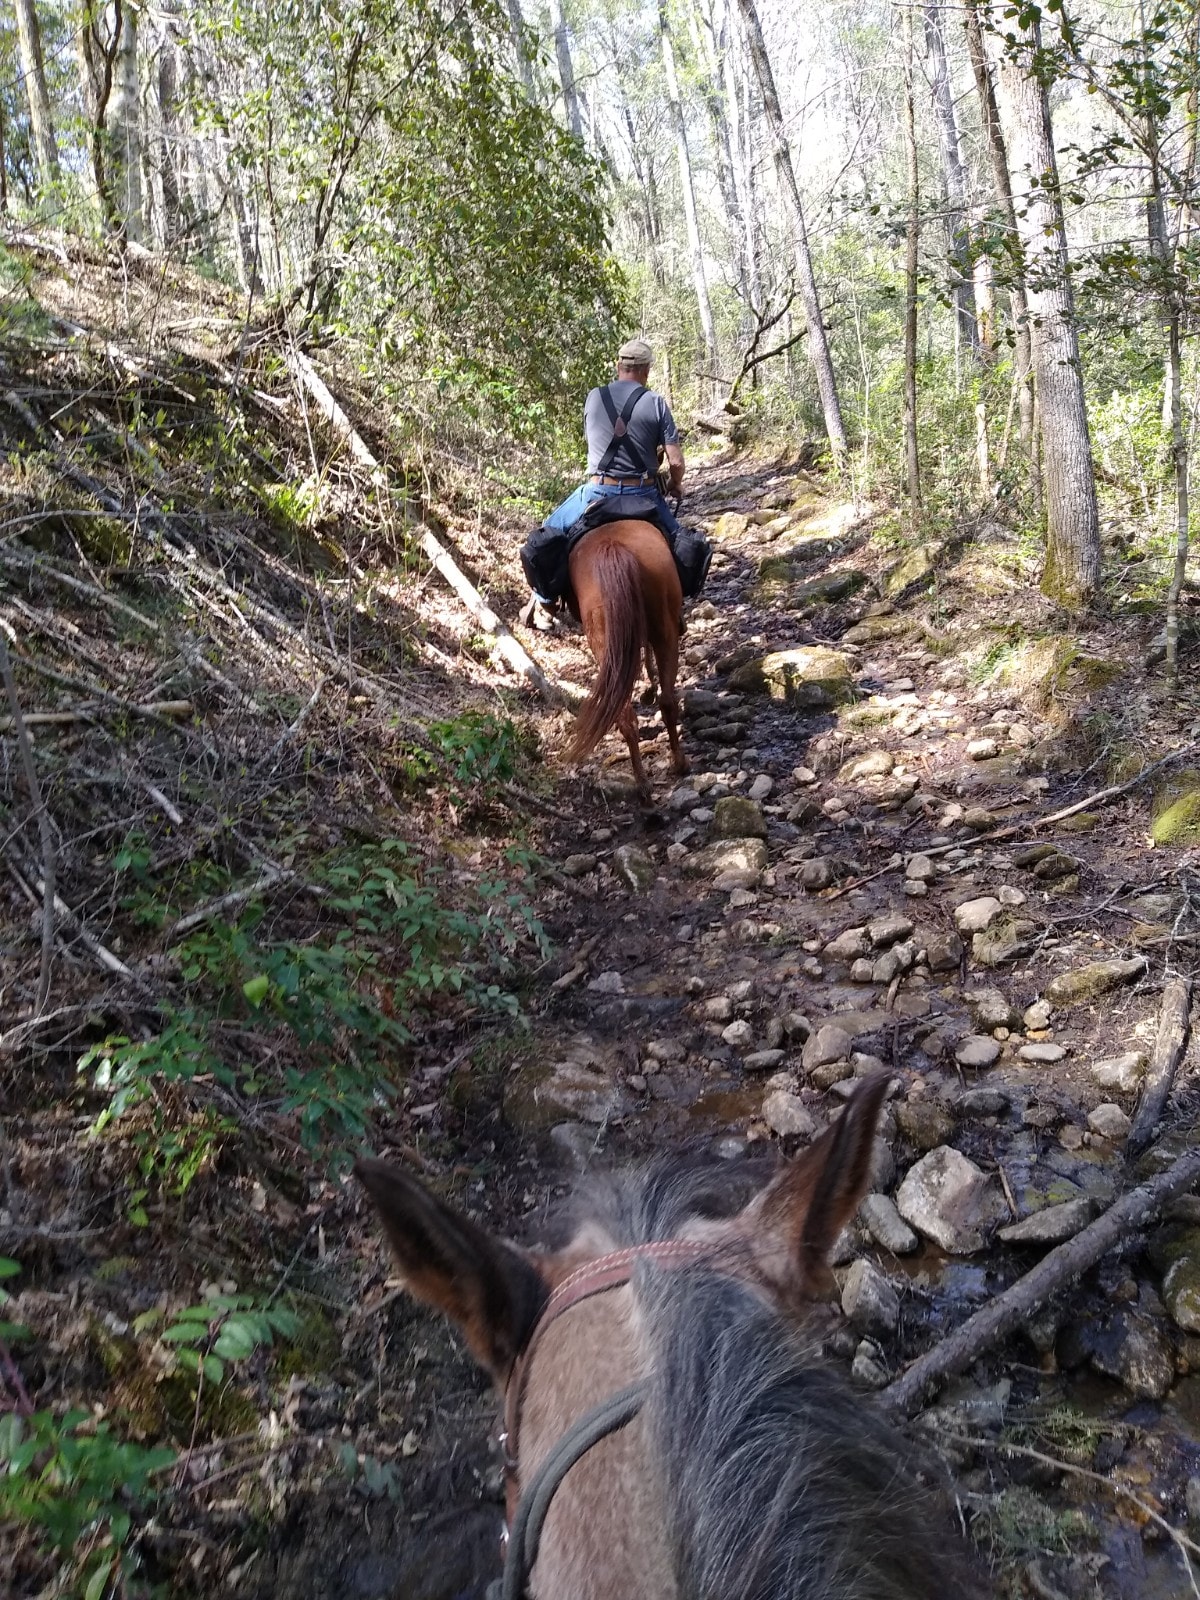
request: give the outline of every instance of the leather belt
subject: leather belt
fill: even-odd
[[[648,487],[656,481],[654,477],[617,477],[598,474],[594,474],[590,477],[592,482],[604,486],[627,486]]]

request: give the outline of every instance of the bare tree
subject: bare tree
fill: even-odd
[[[805,312],[809,354],[815,371],[829,443],[836,467],[840,469],[849,451],[837,385],[813,268],[803,209],[790,152],[781,105],[754,0],[737,0],[773,139],[775,162],[780,184],[791,219],[797,281]]]
[[[519,0],[506,0],[510,35],[519,75],[527,95],[532,99],[535,91],[533,72],[525,36],[525,27]]]
[[[916,375],[918,320],[917,311],[920,187],[915,114],[914,53],[912,6],[901,0],[903,84],[903,115],[906,164],[907,209],[905,262],[903,422],[910,525],[915,531],[920,521],[922,505],[917,412],[917,386]]]
[[[1036,379],[1047,519],[1047,542],[1042,591],[1071,610],[1089,606],[1099,583],[1100,553],[1098,510],[1063,213],[1047,90],[1041,71],[1040,21],[1031,17],[1025,26],[1013,19],[1014,38],[1001,57],[1001,75],[1011,113],[1013,163],[1025,185],[1018,214],[1026,266],[1029,308],[1033,321],[1033,360]]]
[[[58,180],[60,173],[59,155],[45,71],[40,24],[34,0],[16,0],[16,16],[22,73],[29,107],[31,128],[40,181],[43,188],[49,188]]]
[[[971,260],[971,241],[967,218],[966,183],[939,4],[928,4],[925,13],[925,34],[930,66],[930,82],[941,156],[946,196],[946,221],[950,239],[950,257],[953,268],[952,292],[956,315],[956,330],[959,340],[978,354],[979,340],[975,312]]]
[[[674,53],[665,0],[658,0],[658,15],[661,50],[667,89],[667,96],[676,145],[685,218],[690,251],[692,274],[705,350],[705,371],[711,374],[716,371],[717,349],[715,327],[706,277],[703,248],[699,227],[687,134],[680,99]]]
[[[573,134],[582,139],[582,124],[576,87],[568,32],[561,0],[549,0],[549,12],[568,126]]]
[[[964,23],[996,197],[1008,233],[1012,266],[1008,278],[1014,342],[1014,366],[1021,444],[1032,462],[1034,407],[1031,330],[1025,283],[1025,265],[1016,213],[1007,150],[980,21],[980,0],[964,0]]]

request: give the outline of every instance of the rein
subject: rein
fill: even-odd
[[[489,1600],[521,1600],[537,1556],[542,1528],[554,1496],[571,1468],[599,1441],[626,1426],[641,1410],[649,1385],[643,1379],[608,1397],[577,1420],[555,1444],[523,1493],[520,1486],[518,1444],[523,1403],[531,1361],[548,1327],[577,1305],[595,1296],[628,1283],[639,1260],[670,1268],[692,1264],[713,1256],[712,1244],[677,1240],[648,1243],[608,1254],[588,1262],[559,1284],[546,1302],[511,1373],[505,1392],[504,1431],[500,1437],[504,1455],[506,1522],[503,1578],[489,1589]]]

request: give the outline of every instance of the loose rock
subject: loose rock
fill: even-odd
[[[871,1193],[864,1197],[858,1212],[859,1218],[878,1245],[894,1254],[909,1254],[917,1249],[919,1242],[917,1234],[904,1222],[891,1198],[882,1193]]]
[[[893,1335],[899,1326],[900,1304],[896,1291],[879,1269],[862,1257],[851,1263],[843,1287],[841,1301],[843,1313],[859,1332],[879,1338]]]
[[[1054,1007],[1066,1007],[1096,998],[1125,983],[1130,982],[1144,974],[1148,964],[1144,955],[1125,960],[1115,959],[1095,962],[1055,978],[1047,988],[1046,998]]]
[[[992,896],[985,896],[964,902],[955,909],[954,916],[956,926],[961,933],[977,933],[986,930],[995,920],[1002,910],[1000,901]]]
[[[768,1127],[779,1136],[802,1136],[810,1139],[816,1136],[819,1126],[816,1119],[796,1094],[783,1090],[775,1090],[765,1096],[762,1107],[762,1116]]]
[[[1072,1237],[1091,1222],[1094,1209],[1091,1199],[1084,1198],[1055,1205],[1047,1206],[1016,1223],[998,1229],[998,1237],[1006,1243],[1033,1244],[1056,1244]]]
[[[744,1019],[739,1019],[732,1022],[722,1030],[722,1038],[725,1043],[735,1048],[743,1048],[753,1043],[754,1033],[752,1025]]]
[[[847,1061],[853,1047],[853,1037],[836,1023],[827,1023],[810,1035],[805,1044],[802,1055],[802,1063],[806,1072],[843,1059]]]
[[[897,1208],[906,1222],[950,1254],[973,1254],[984,1247],[986,1231],[1008,1210],[989,1177],[959,1151],[945,1145],[925,1156],[911,1168],[897,1192]]]
[[[960,1041],[955,1051],[955,1058],[962,1067],[981,1069],[993,1065],[1002,1053],[1000,1044],[992,1038],[981,1035],[969,1035]]]
[[[645,850],[636,845],[628,844],[618,847],[614,854],[614,871],[636,895],[646,893],[653,885],[657,877],[657,869],[654,862]]]
[[[1127,1138],[1132,1125],[1129,1116],[1115,1103],[1103,1103],[1088,1114],[1088,1126],[1094,1133],[1111,1142],[1118,1142]]]
[[[1062,1060],[1066,1054],[1064,1047],[1054,1043],[1032,1043],[1021,1046],[1017,1051],[1019,1058],[1032,1064],[1049,1065]]]
[[[1147,1069],[1147,1058],[1144,1053],[1135,1051],[1094,1063],[1091,1069],[1093,1078],[1100,1087],[1111,1092],[1134,1093],[1139,1088]]]
[[[736,840],[765,839],[767,834],[766,823],[758,798],[732,795],[716,800],[711,832],[715,838]]]

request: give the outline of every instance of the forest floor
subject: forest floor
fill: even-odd
[[[283,346],[197,340],[194,285],[116,283],[89,260],[22,256],[30,325],[4,362],[0,608],[57,845],[59,909],[50,1007],[38,1018],[40,854],[10,725],[4,732],[6,902],[0,956],[0,1255],[16,1263],[0,1357],[12,1415],[83,1406],[82,1438],[107,1421],[118,1437],[174,1453],[126,1556],[173,1593],[423,1600],[478,1593],[495,1565],[500,1496],[490,1394],[456,1339],[392,1285],[374,1221],[338,1157],[368,1135],[494,1228],[529,1238],[582,1170],[668,1148],[709,1149],[730,1160],[810,1140],[856,1077],[886,1063],[896,1079],[872,1178],[875,1197],[839,1245],[838,1275],[864,1255],[891,1287],[832,1328],[829,1357],[876,1390],[1107,1204],[1190,1142],[1200,1111],[1189,1054],[1155,1141],[1137,1161],[1124,1152],[1167,976],[1193,972],[1200,910],[1191,844],[1149,845],[1152,818],[1200,782],[1181,765],[1049,827],[1040,822],[1200,737],[1200,707],[1188,663],[1174,692],[1146,662],[1155,621],[1141,612],[1140,565],[1112,545],[1109,606],[1083,627],[1037,595],[1036,553],[993,518],[962,519],[906,541],[887,507],[856,504],[787,457],[699,461],[685,513],[713,531],[719,554],[684,636],[685,780],[670,779],[656,713],[642,716],[656,805],[639,806],[615,739],[582,774],[555,760],[571,720],[501,675],[474,621],[411,554],[409,528],[425,514],[505,618],[521,602],[515,474],[460,467],[453,493],[413,474],[381,497],[309,408]],[[1194,1594],[1181,1554],[1146,1508],[1183,1531],[1200,1512],[1200,1204],[1187,1196],[1149,1233],[1135,1234],[917,1417],[951,1465],[964,1516],[1005,1592],[1083,1600]],[[106,1570],[113,1499],[135,1506],[129,1480],[97,1463],[75,1526],[4,1501],[14,1595]],[[550,677],[586,688],[593,668],[577,630],[521,637]],[[948,1146],[975,1165],[954,1205],[925,1175]],[[287,1311],[237,1344],[223,1325]],[[150,301],[163,331],[134,347]],[[357,419],[371,410],[348,382],[338,393]]]

